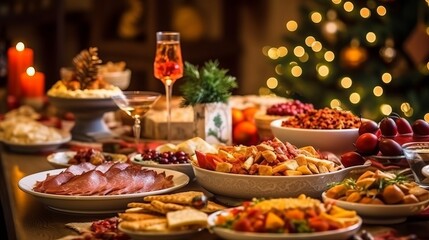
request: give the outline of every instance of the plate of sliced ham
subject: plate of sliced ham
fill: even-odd
[[[173,170],[145,167],[140,166],[127,163],[115,163],[111,162],[95,165],[88,162],[80,164],[72,165],[67,168],[45,171],[26,176],[19,180],[18,186],[21,190],[35,197],[50,208],[61,212],[81,214],[97,214],[116,213],[126,209],[128,203],[141,200],[144,196],[168,193],[183,187],[189,183],[189,178],[186,174]]]

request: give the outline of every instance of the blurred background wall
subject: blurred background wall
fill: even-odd
[[[59,68],[70,66],[72,58],[83,49],[92,46],[99,48],[99,53],[104,62],[111,61],[125,61],[132,72],[131,89],[163,90],[162,84],[152,76],[152,64],[155,47],[155,32],[161,30],[171,30],[180,31],[182,35],[182,51],[184,60],[199,65],[210,59],[218,59],[222,68],[228,69],[231,74],[237,77],[240,87],[236,90],[236,94],[257,94],[259,88],[273,72],[272,66],[262,53],[262,47],[281,43],[281,36],[284,32],[286,20],[297,16],[297,0],[288,1],[276,0],[239,0],[235,1],[219,0],[126,0],[122,1],[108,0],[33,0],[9,1],[0,2],[0,16],[1,38],[7,39],[9,45],[13,46],[21,40],[26,46],[34,49],[35,67],[46,74],[47,89],[59,78]]]

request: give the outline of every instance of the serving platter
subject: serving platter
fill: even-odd
[[[411,216],[416,215],[426,209],[429,205],[429,199],[418,203],[408,204],[392,204],[388,205],[372,204],[367,204],[350,202],[329,198],[326,196],[326,192],[322,192],[322,198],[324,202],[330,202],[342,208],[356,211],[358,215],[362,217],[365,224],[395,224],[400,223],[406,221],[407,217]]]
[[[185,239],[189,239],[189,237],[205,229],[202,228],[198,229],[181,230],[173,231],[158,231],[160,232],[152,231],[132,231],[128,229],[122,228],[120,224],[119,223],[118,229],[123,232],[130,236],[133,240],[139,240],[152,239],[156,240],[160,239],[165,240],[174,240]]]
[[[73,158],[76,154],[78,152],[74,151],[59,151],[61,152],[57,152],[47,155],[47,160],[53,167],[58,168],[66,168],[70,166],[69,160]],[[128,159],[126,155],[121,154],[117,154],[102,152],[103,155],[112,157],[112,161],[115,162],[126,162]]]
[[[156,168],[144,168],[149,170],[153,170],[159,173],[165,172],[166,176],[173,175],[173,186],[165,189],[148,192],[116,195],[82,196],[64,195],[48,194],[34,191],[33,188],[37,181],[41,181],[45,180],[48,174],[53,175],[58,174],[65,170],[65,168],[59,169],[45,171],[26,176],[19,180],[18,186],[21,190],[35,197],[49,208],[55,210],[66,213],[85,214],[98,214],[115,213],[120,212],[127,208],[127,203],[135,201],[141,201],[144,196],[167,193],[181,188],[185,186],[189,183],[189,177],[185,174],[176,171]]]
[[[345,228],[340,229],[321,232],[309,233],[263,233],[245,232],[237,231],[229,229],[216,226],[215,222],[218,216],[223,214],[227,214],[232,209],[225,209],[227,210],[222,210],[209,215],[208,220],[208,226],[209,230],[220,237],[224,239],[247,240],[296,240],[328,240],[337,239],[339,240],[344,239],[344,240],[348,239],[359,230],[362,224],[362,219],[358,217],[359,221],[355,224]]]
[[[62,137],[62,139],[55,141],[46,142],[40,143],[18,143],[6,140],[7,139],[2,139],[1,141],[12,151],[20,153],[27,153],[48,152],[53,151],[57,149],[62,145],[70,141],[71,139],[71,135],[69,132],[65,131],[58,130]]]

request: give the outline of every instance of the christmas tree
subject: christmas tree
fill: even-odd
[[[357,115],[367,118],[377,120],[394,112],[411,120],[421,118],[429,122],[429,1],[419,0],[406,1],[394,0],[331,0],[304,1],[301,7],[301,19],[291,20],[286,23],[285,46],[266,48],[265,53],[273,63],[276,76],[269,79],[267,85],[269,92],[277,95],[289,97],[312,103],[317,107],[329,107],[350,110]]]

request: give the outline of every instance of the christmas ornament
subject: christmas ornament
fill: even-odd
[[[325,22],[322,27],[322,34],[325,39],[330,43],[332,44],[336,43],[337,39],[337,34],[345,28],[344,23],[337,19],[337,15],[335,11],[331,10],[329,10],[327,14],[327,19],[329,20]]]
[[[394,47],[394,40],[391,38],[387,38],[385,42],[385,46],[380,49],[380,55],[384,61],[384,62],[389,63],[391,63],[395,58],[397,54],[396,50]]]
[[[404,43],[404,50],[409,56],[415,65],[418,66],[425,63],[425,61],[429,56],[429,36],[426,30],[426,26],[423,21],[419,21],[416,26],[407,39]]]
[[[340,54],[341,61],[343,65],[349,68],[356,68],[358,67],[367,60],[368,54],[366,49],[360,46],[360,44],[358,40],[354,38],[351,42],[350,46],[347,47],[342,50]]]

